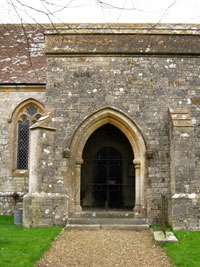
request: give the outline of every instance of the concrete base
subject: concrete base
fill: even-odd
[[[166,238],[163,232],[161,231],[156,231],[158,232],[153,232],[153,236],[154,236],[155,243],[164,243],[166,242],[171,243],[178,242],[177,238],[176,238],[172,232],[166,232]]]

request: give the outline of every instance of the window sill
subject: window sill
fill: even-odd
[[[15,177],[27,177],[29,175],[29,171],[27,170],[17,170],[19,169],[15,170],[12,172],[12,176]]]

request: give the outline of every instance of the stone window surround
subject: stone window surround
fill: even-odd
[[[136,189],[135,195],[136,197],[134,210],[135,216],[140,216],[146,214],[146,190],[145,181],[146,171],[145,162],[146,144],[143,136],[140,129],[137,124],[133,121],[131,117],[120,110],[112,107],[104,107],[85,118],[84,120],[75,131],[70,141],[69,148],[70,155],[69,162],[72,172],[68,172],[68,180],[73,179],[76,181],[71,181],[70,185],[74,184],[75,190],[72,189],[68,192],[74,192],[69,198],[71,210],[69,210],[69,214],[75,216],[79,216],[82,211],[80,204],[80,197],[81,175],[81,167],[83,163],[82,154],[86,143],[91,134],[95,131],[100,127],[108,123],[112,124],[124,133],[128,140],[132,148],[135,157],[133,162],[135,169]]]
[[[26,170],[17,169],[17,151],[18,145],[17,141],[18,135],[18,122],[23,114],[25,114],[24,112],[28,107],[33,106],[37,107],[38,108],[38,112],[39,114],[43,114],[44,112],[44,105],[40,102],[38,100],[31,98],[27,98],[29,99],[26,99],[17,105],[13,111],[10,118],[8,119],[8,123],[10,123],[10,133],[12,133],[10,140],[10,146],[12,149],[12,159],[11,157],[12,165],[12,176],[15,177],[26,177],[29,175],[29,171],[28,169]]]

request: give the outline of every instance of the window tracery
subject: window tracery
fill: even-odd
[[[43,111],[40,107],[35,104],[29,103],[22,108],[18,114],[17,119],[17,154],[16,169],[20,170],[24,170],[28,169],[28,159],[29,149],[30,129],[29,131],[30,126],[34,124],[42,115]]]

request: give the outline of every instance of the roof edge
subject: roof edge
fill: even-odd
[[[81,24],[75,23],[77,24],[54,24],[55,27],[50,27],[45,31],[45,35],[66,34],[116,34],[114,33],[121,34],[119,33],[126,34],[182,34],[187,35],[189,34],[196,35],[200,35],[200,24],[178,24],[168,23],[164,24],[160,23],[156,24],[148,23],[133,24],[127,23],[79,23]]]

